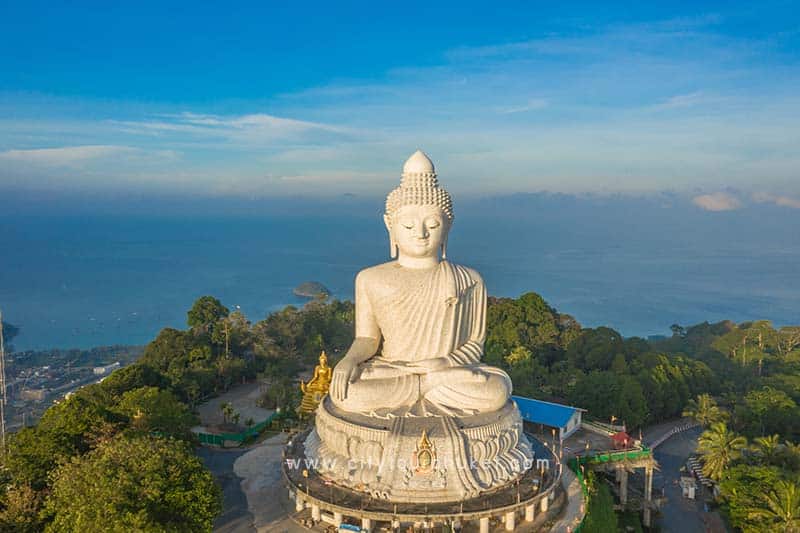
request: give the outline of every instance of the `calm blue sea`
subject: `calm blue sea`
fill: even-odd
[[[253,322],[286,305],[303,303],[292,295],[292,288],[306,280],[322,281],[338,298],[351,298],[353,278],[359,269],[388,259],[388,247],[379,204],[344,204],[321,214],[312,209],[296,215],[289,209],[277,214],[188,214],[33,215],[0,217],[0,306],[7,320],[22,328],[15,348],[85,347],[123,343],[146,343],[164,326],[184,327],[186,311],[198,296],[209,294],[219,297],[230,309],[239,306]],[[572,314],[585,326],[609,325],[628,335],[668,334],[671,323],[690,324],[702,321],[768,319],[779,325],[800,322],[800,211],[761,205],[727,213],[707,213],[673,199],[582,199],[545,195],[533,195],[456,203],[456,221],[450,240],[449,259],[479,269],[492,295],[516,296],[531,289],[541,293],[558,310]]]

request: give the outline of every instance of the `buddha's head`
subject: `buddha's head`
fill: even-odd
[[[319,358],[319,364],[321,368],[326,368],[328,360],[325,351],[323,350],[320,355]]]
[[[441,249],[442,258],[446,257],[447,236],[453,220],[452,202],[449,193],[439,186],[433,163],[424,153],[418,150],[405,162],[400,186],[392,191],[387,198],[384,219],[390,238],[391,258],[397,257],[398,253],[404,256],[418,258],[436,256]]]

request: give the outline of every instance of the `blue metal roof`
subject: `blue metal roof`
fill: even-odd
[[[579,408],[517,396],[512,396],[520,411],[522,418],[526,421],[560,428],[565,426],[576,411],[584,411]]]

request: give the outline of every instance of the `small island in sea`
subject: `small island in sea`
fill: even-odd
[[[309,281],[302,283],[292,290],[296,296],[308,298],[326,298],[330,295],[330,291],[321,283],[314,281]]]

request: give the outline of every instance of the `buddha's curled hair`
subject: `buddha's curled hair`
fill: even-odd
[[[404,172],[402,175],[401,184],[388,195],[386,201],[385,214],[393,223],[393,218],[400,208],[407,205],[430,205],[440,208],[451,224],[454,218],[451,197],[447,191],[439,186],[436,172]]]

